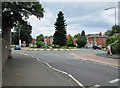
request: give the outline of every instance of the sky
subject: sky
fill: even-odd
[[[64,17],[66,21],[65,22],[67,25],[66,29],[67,33],[67,34],[71,34],[73,36],[79,32],[80,34],[82,30],[85,30],[86,35],[87,34],[96,33],[100,33],[100,32],[104,33],[106,30],[111,29],[111,28],[115,23],[115,9],[103,10],[110,7],[118,7],[118,2],[41,2],[42,6],[44,9],[45,10],[44,17],[39,20],[34,16],[30,16],[30,18],[28,20],[32,26],[33,28],[32,33],[32,37],[34,38],[40,34],[43,34],[45,36],[49,36],[53,35],[55,31],[54,24],[56,21],[57,15],[61,10],[64,14]]]

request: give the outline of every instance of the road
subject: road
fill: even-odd
[[[118,68],[104,64],[102,64],[94,62],[83,60],[75,58],[71,55],[69,54],[72,52],[82,53],[87,51],[83,50],[80,50],[82,51],[21,51],[21,53],[27,54],[39,59],[42,61],[48,62],[52,67],[56,68],[71,74],[79,81],[84,85],[87,86],[96,86],[94,85],[101,86],[118,86],[118,81],[117,83],[118,77]],[[91,55],[96,53],[96,51],[92,51],[90,50],[86,52],[90,54],[91,54]],[[18,51],[12,51],[15,52],[20,52]]]

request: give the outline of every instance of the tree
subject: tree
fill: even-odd
[[[74,38],[76,38],[81,34],[79,33],[75,35],[74,34]]]
[[[105,35],[109,37],[115,34],[116,34],[120,33],[120,26],[119,25],[115,25],[111,27],[113,28],[111,30],[107,30],[105,33]]]
[[[112,35],[111,30],[107,30],[105,33],[105,35],[109,37],[110,36]]]
[[[66,26],[67,26],[64,19],[64,15],[61,10],[58,14],[58,17],[54,25],[55,25],[55,32],[53,36],[53,44],[57,45],[62,46],[66,45],[66,40],[67,42],[66,35]]]
[[[72,36],[69,36],[71,37],[67,39],[67,45],[70,46],[74,46],[74,42],[72,38]]]
[[[44,36],[45,35],[41,34],[40,35],[36,37],[36,41],[40,41],[44,42]]]
[[[84,36],[85,38],[85,31],[83,30],[82,29],[81,36]]]
[[[32,31],[32,26],[28,25],[27,22],[21,22],[17,23],[17,24],[14,30],[15,32],[12,33],[12,42],[13,44],[17,44],[18,46],[19,42],[19,38],[23,41],[21,42],[25,41],[27,45],[28,44],[31,43],[32,39],[31,33]],[[20,36],[19,34],[20,32]]]
[[[37,41],[36,44],[39,49],[41,47],[45,44],[41,41]]]
[[[19,21],[20,22],[22,23],[26,22],[30,15],[34,15],[38,18],[40,19],[40,18],[44,16],[44,11],[41,4],[38,2],[2,2],[2,29],[5,30],[12,29],[12,28],[17,26],[16,23],[17,25]],[[28,25],[27,23],[26,25]]]
[[[84,47],[86,45],[87,41],[85,34],[85,31],[83,29],[80,36],[80,34],[77,35],[77,41],[76,42],[79,48]]]
[[[120,26],[118,25],[114,25],[113,27],[112,25],[112,30],[111,31],[112,35],[117,34],[115,33],[120,33]]]
[[[106,41],[106,45],[107,47],[110,43],[112,48],[112,53],[115,54],[119,54],[120,52],[120,26],[119,25],[115,25],[113,26],[112,26],[111,30],[107,30],[105,33],[105,35],[109,36],[108,37]]]

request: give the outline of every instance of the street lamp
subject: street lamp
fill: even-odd
[[[115,9],[115,35],[116,33],[116,7],[109,7],[111,8],[107,8],[104,10]]]

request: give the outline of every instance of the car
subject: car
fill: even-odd
[[[101,46],[93,45],[92,48],[95,49],[100,49],[101,51]]]
[[[17,45],[15,45],[14,50],[21,50],[21,46]]]

